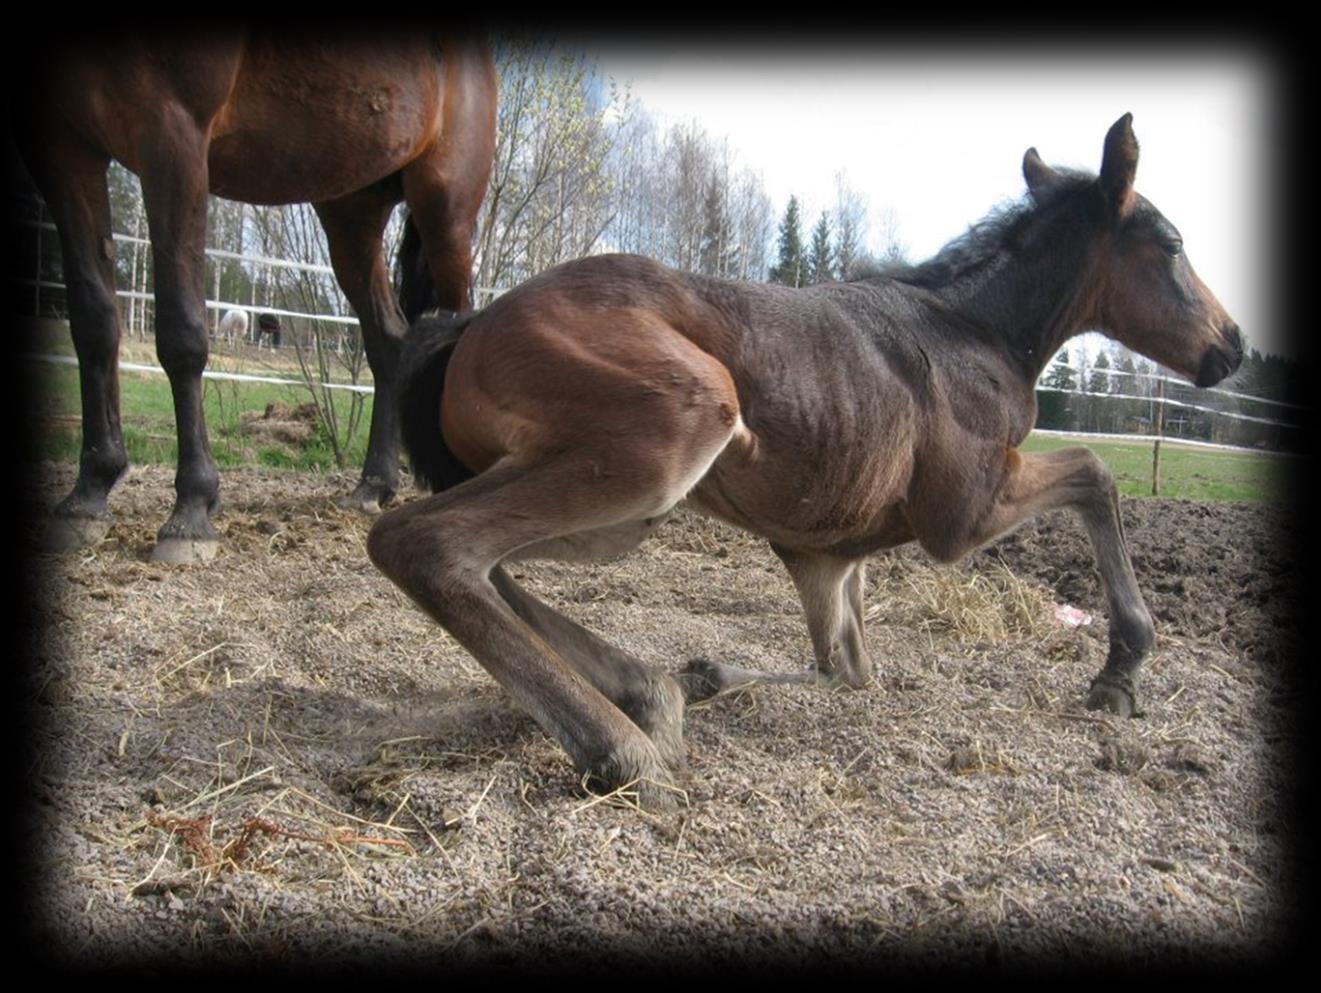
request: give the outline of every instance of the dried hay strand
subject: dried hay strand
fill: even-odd
[[[940,568],[892,569],[890,575],[882,579],[874,596],[881,600],[866,611],[865,620],[915,628],[929,634],[947,634],[961,641],[989,643],[1017,640],[1041,640],[1054,632],[1053,601],[1048,590],[1019,578],[1003,564],[986,571]]]

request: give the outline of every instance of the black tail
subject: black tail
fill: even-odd
[[[412,324],[403,345],[398,368],[397,383],[402,441],[410,460],[415,483],[436,492],[453,487],[474,475],[448,448],[441,433],[440,418],[440,403],[446,371],[454,346],[473,315],[426,316]]]
[[[405,218],[404,229],[396,261],[399,299],[407,324],[411,327],[423,313],[436,308],[435,286],[418,230],[409,213]]]

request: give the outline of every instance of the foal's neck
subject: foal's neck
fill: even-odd
[[[989,339],[1002,342],[1011,360],[1033,384],[1065,341],[1086,329],[1088,318],[1085,288],[1088,259],[1088,244],[1076,241],[1065,244],[1047,244],[1043,242],[1015,251],[1005,250],[976,271],[965,275],[938,291],[961,318],[985,330]]]

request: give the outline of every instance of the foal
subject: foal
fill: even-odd
[[[867,554],[915,540],[938,560],[952,562],[1046,509],[1071,506],[1089,530],[1109,605],[1109,657],[1087,694],[1086,706],[1129,715],[1136,703],[1135,675],[1155,636],[1124,543],[1116,488],[1106,467],[1084,447],[1031,456],[1015,450],[1035,421],[1034,385],[1047,362],[1070,336],[1095,328],[1207,387],[1234,371],[1243,357],[1240,331],[1191,269],[1174,226],[1132,188],[1139,150],[1127,114],[1108,131],[1099,177],[1056,171],[1030,149],[1022,162],[1030,197],[1020,206],[986,220],[929,261],[849,283],[799,289],[737,283],[680,273],[634,255],[590,257],[549,270],[462,320],[423,320],[413,330],[401,360],[404,431],[416,474],[440,492],[386,514],[372,529],[367,549],[376,565],[461,643],[567,751],[577,769],[611,788],[637,781],[643,803],[661,802],[684,758],[682,719],[685,703],[752,681],[805,681],[861,688],[873,674],[863,637],[862,581]],[[581,558],[624,553],[648,536],[686,498],[696,508],[769,539],[800,592],[816,659],[809,672],[775,677],[710,662],[673,675],[655,671],[530,596],[513,581],[503,563],[530,558]]]

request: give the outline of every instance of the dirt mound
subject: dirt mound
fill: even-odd
[[[246,411],[239,412],[238,432],[245,436],[275,442],[294,447],[305,445],[314,437],[317,419],[317,407],[313,402],[292,406],[277,401],[268,404],[264,412]]]
[[[1145,716],[1122,721],[1082,710],[1082,695],[1104,659],[1104,608],[1083,529],[1068,515],[1049,515],[957,568],[938,568],[911,549],[876,557],[867,577],[866,610],[878,679],[864,691],[829,693],[789,685],[733,695],[687,713],[687,803],[673,814],[653,815],[584,791],[565,756],[469,657],[370,566],[363,545],[370,521],[335,506],[352,479],[265,471],[223,472],[222,553],[206,568],[158,566],[145,557],[172,500],[172,469],[133,469],[110,500],[118,520],[96,550],[39,559],[39,621],[47,635],[26,684],[38,726],[32,778],[40,856],[31,875],[37,941],[81,963],[391,958],[447,965],[511,963],[603,969],[619,955],[644,965],[848,964],[1120,959],[1171,967],[1278,955],[1292,919],[1286,884],[1301,871],[1287,840],[1296,732],[1282,678],[1299,580],[1278,509],[1129,500],[1123,510],[1140,583],[1157,619],[1159,642],[1140,682]],[[650,663],[672,671],[696,655],[781,672],[806,666],[812,654],[792,583],[763,542],[683,512],[633,555],[599,566],[535,563],[517,567],[527,588]],[[71,466],[46,468],[39,491],[46,507],[72,482]],[[1056,602],[1097,615],[1083,628],[1054,623]]]

